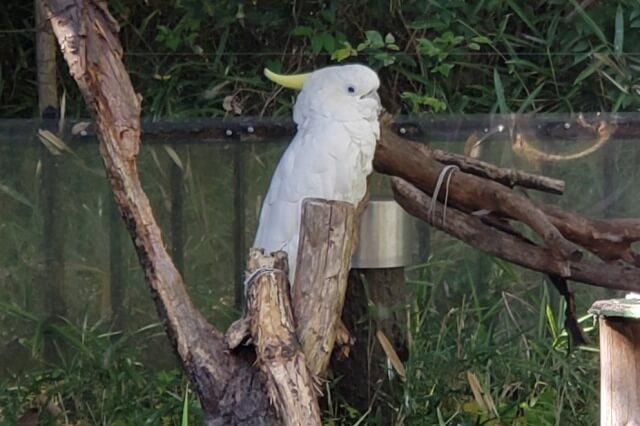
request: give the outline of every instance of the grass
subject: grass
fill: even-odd
[[[411,358],[407,366],[407,380],[403,403],[399,411],[408,424],[424,425],[465,424],[595,424],[598,418],[597,407],[592,402],[597,399],[598,356],[593,348],[577,348],[569,352],[568,336],[562,329],[564,307],[561,303],[556,312],[552,309],[548,288],[540,277],[503,262],[476,253],[459,242],[438,239],[437,249],[426,266],[427,278],[410,283],[417,294],[410,321]],[[580,319],[592,340],[596,339],[590,315]],[[586,313],[583,304],[578,312]]]
[[[12,305],[3,304],[0,308],[0,313],[20,320],[23,335],[21,341],[22,356],[31,357],[32,367],[17,374],[3,376],[0,380],[0,424],[13,424],[30,409],[44,406],[43,398],[52,409],[41,410],[40,417],[44,424],[53,424],[52,413],[60,413],[55,420],[55,424],[79,425],[83,424],[102,425],[167,424],[196,424],[202,421],[198,404],[188,398],[188,382],[177,368],[160,370],[141,361],[140,352],[145,350],[146,340],[162,332],[159,324],[154,324],[126,333],[113,332],[103,323],[75,325],[66,322],[61,325],[50,326],[31,314]],[[59,358],[56,365],[46,365],[40,356],[40,347],[45,333],[55,335]],[[27,335],[26,330],[33,330],[33,335]]]

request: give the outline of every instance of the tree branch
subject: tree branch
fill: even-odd
[[[480,218],[464,213],[453,207],[447,207],[446,220],[442,220],[444,208],[440,202],[435,203],[435,221],[429,211],[433,199],[411,184],[395,176],[392,180],[392,187],[395,198],[406,211],[457,238],[480,250],[524,267],[545,273],[559,275],[559,272],[564,271],[564,265],[559,263],[552,254],[549,249],[527,242],[515,235],[504,232],[484,223]],[[620,262],[603,263],[583,259],[569,262],[571,279],[596,286],[613,289],[640,292],[640,269]]]
[[[167,252],[147,197],[142,188],[138,175],[136,163],[140,139],[140,100],[133,88],[122,62],[122,49],[117,38],[118,26],[107,10],[106,3],[96,0],[46,0],[47,12],[65,59],[95,121],[100,148],[108,178],[118,207],[129,231],[158,311],[172,346],[178,355],[198,394],[209,424],[259,424],[263,421],[271,422],[274,417],[267,400],[263,380],[256,380],[252,360],[234,356],[227,350],[220,332],[211,326],[191,302],[183,281]]]
[[[579,260],[582,254],[576,246],[565,238],[543,213],[530,200],[498,183],[459,171],[452,174],[448,191],[450,203],[464,210],[471,211],[486,209],[518,220],[528,226],[542,238],[558,264],[564,266],[555,273],[565,277],[569,276],[568,262]],[[430,150],[423,145],[403,139],[390,130],[390,117],[383,117],[381,121],[381,139],[376,148],[373,164],[377,171],[406,179],[425,192],[432,194],[445,167],[435,160]],[[445,198],[444,191],[437,196],[442,202]]]

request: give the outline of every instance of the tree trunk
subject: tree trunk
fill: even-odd
[[[208,425],[253,425],[278,423],[267,396],[264,377],[253,365],[255,354],[241,351],[235,354],[230,353],[220,332],[210,325],[190,300],[184,283],[167,252],[162,236],[138,176],[136,163],[140,140],[140,99],[134,91],[121,59],[122,49],[117,38],[118,26],[107,10],[105,3],[97,0],[46,0],[47,12],[65,59],[95,121],[101,152],[110,184],[121,215],[127,226],[159,314],[171,343],[182,363],[200,400]]]

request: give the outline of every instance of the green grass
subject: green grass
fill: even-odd
[[[159,324],[152,324],[134,331],[122,333],[112,332],[102,323],[90,324],[85,322],[79,327],[68,322],[52,325],[42,322],[33,315],[12,305],[4,304],[0,306],[0,314],[7,315],[20,321],[22,334],[16,354],[31,358],[31,368],[18,373],[3,376],[0,380],[0,424],[12,424],[32,407],[41,407],[36,401],[41,395],[63,413],[55,419],[55,424],[130,425],[147,424],[151,425],[198,424],[201,420],[201,413],[197,402],[188,397],[188,383],[178,368],[158,370],[155,366],[141,362],[140,352],[146,350],[148,338],[163,332]],[[44,334],[54,335],[59,357],[56,365],[47,365],[40,355]],[[54,424],[48,410],[43,410],[40,418],[48,424]],[[27,330],[34,330],[30,336]]]
[[[410,283],[417,295],[411,318],[411,358],[407,366],[407,381],[402,405],[398,407],[407,424],[425,425],[446,424],[577,424],[595,424],[598,418],[597,405],[592,402],[597,400],[598,357],[593,348],[578,348],[569,352],[568,336],[562,330],[564,305],[560,304],[556,313],[550,306],[550,295],[541,277],[500,261],[475,253],[461,243],[438,238],[435,251],[426,266],[427,278]],[[482,389],[493,401],[496,411],[488,410],[473,395],[467,372],[477,376]],[[585,316],[580,321],[593,341],[597,342],[590,316]],[[579,309],[580,314],[586,314],[584,302]]]

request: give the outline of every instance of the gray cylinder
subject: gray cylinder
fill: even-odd
[[[351,267],[367,269],[404,267],[421,262],[420,237],[425,235],[424,229],[426,225],[404,211],[396,201],[390,198],[370,200],[361,218],[358,245],[351,262]]]

